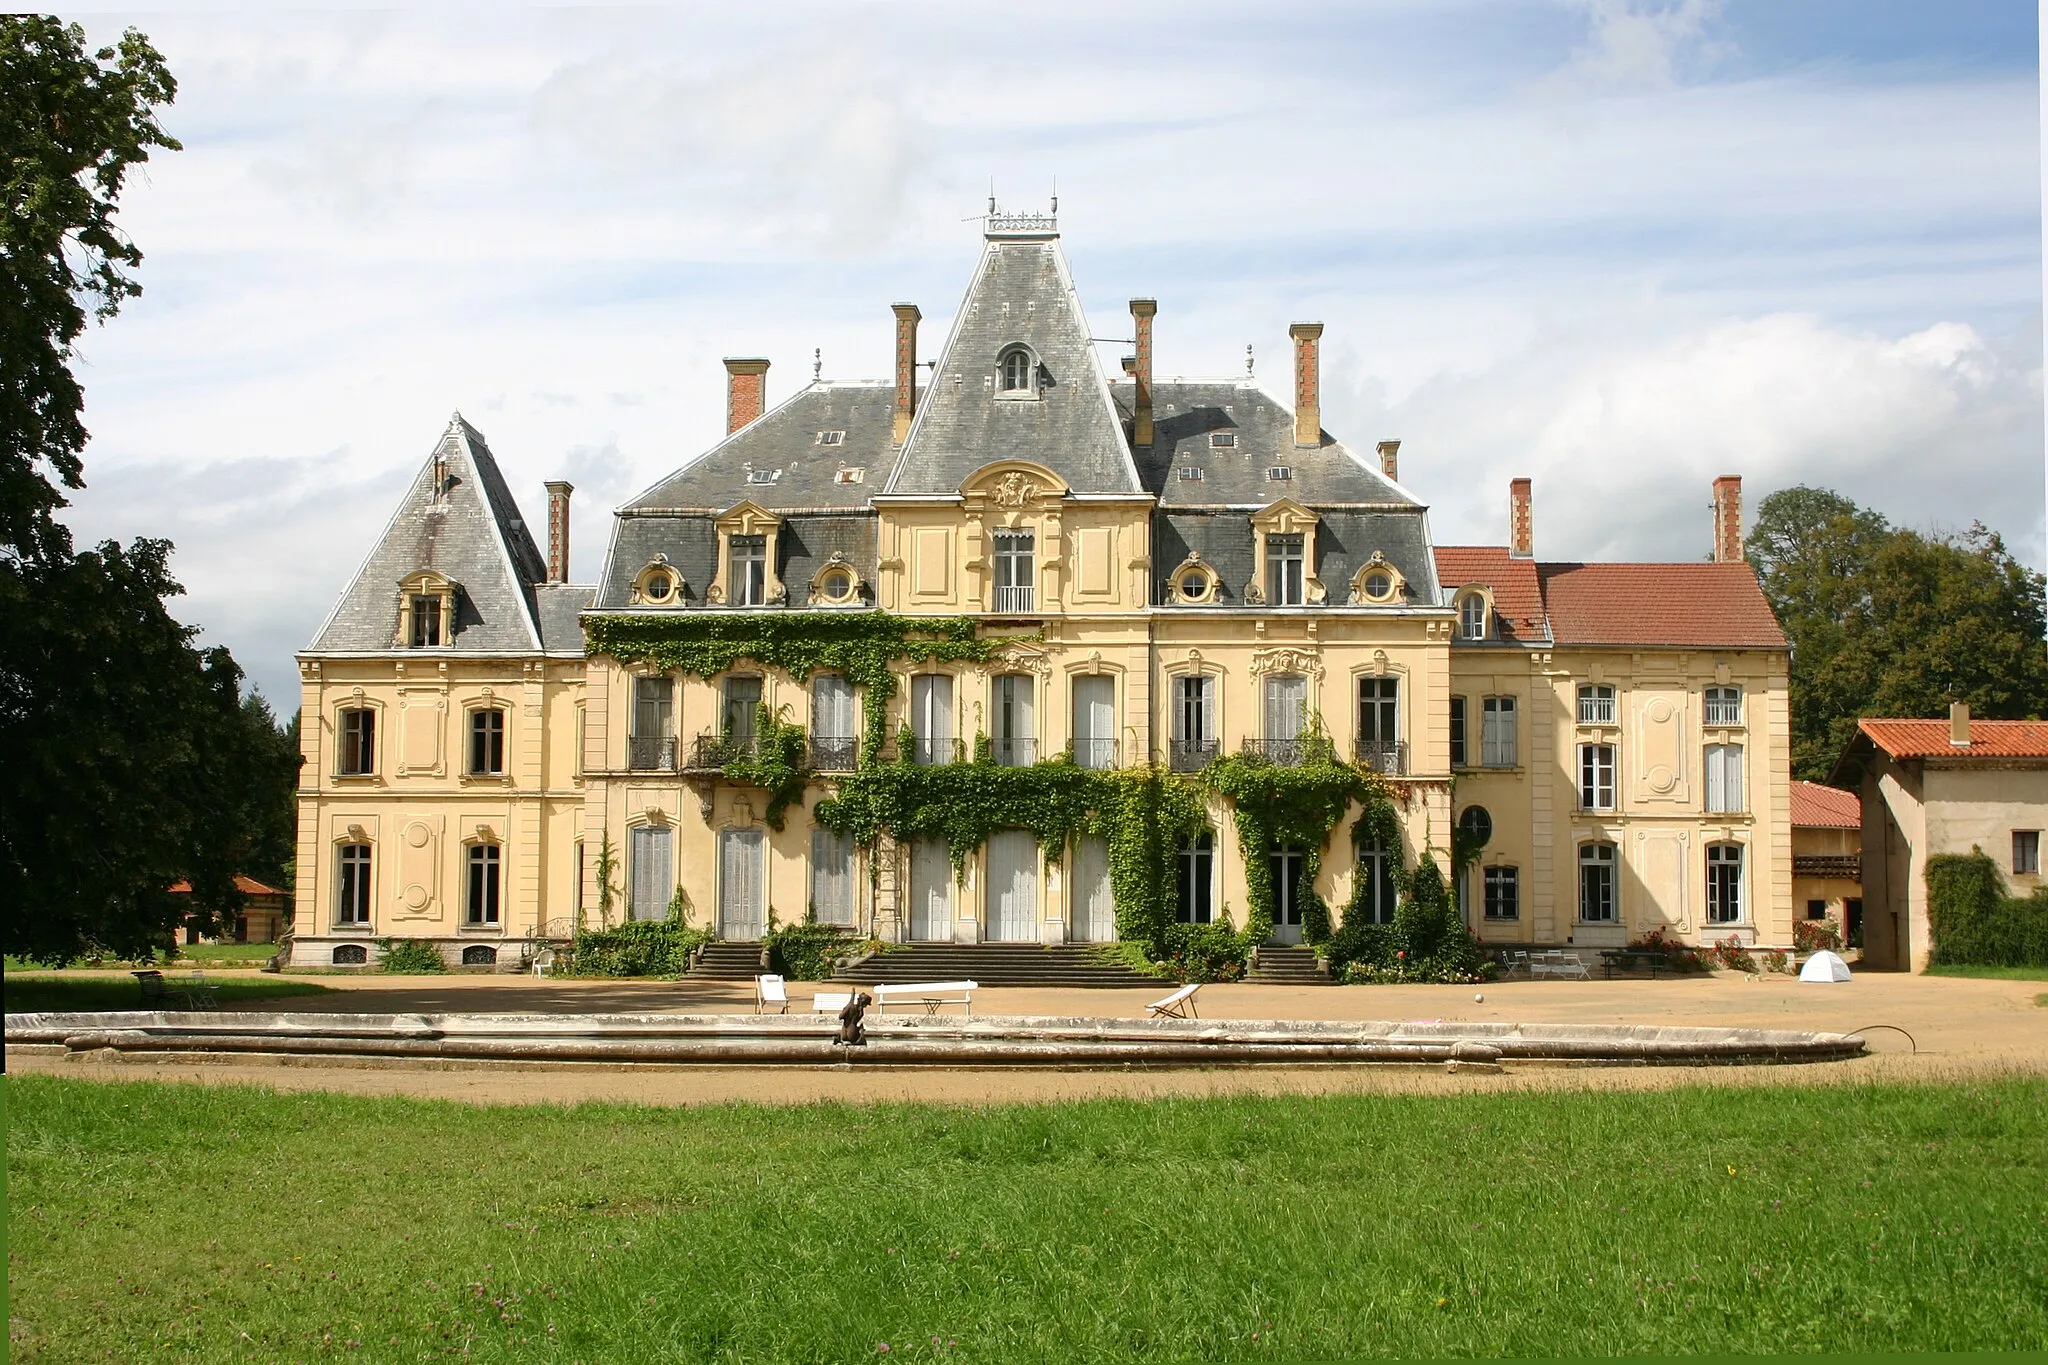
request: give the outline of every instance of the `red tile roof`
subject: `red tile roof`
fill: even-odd
[[[272,887],[240,874],[235,874],[233,879],[236,888],[246,895],[258,895],[281,896],[287,893],[278,888]],[[192,889],[188,881],[180,880],[168,888],[169,892],[189,894]]]
[[[1971,742],[1967,748],[1951,745],[1949,720],[1895,719],[1867,719],[1859,721],[1859,731],[1894,759],[1923,758],[2048,758],[2048,721],[1973,720],[1969,721]]]
[[[1861,824],[1860,798],[1856,793],[1807,781],[1795,780],[1791,784],[1791,824],[1796,827],[1823,828],[1859,828]]]
[[[1747,563],[1628,563],[1600,564],[1544,563],[1539,568],[1543,596],[1556,643],[1783,649],[1788,643],[1759,586],[1753,569]]]
[[[1504,639],[1525,641],[1547,639],[1547,628],[1536,563],[1532,560],[1512,558],[1505,547],[1479,546],[1438,546],[1434,552],[1439,583],[1449,589],[1477,583],[1491,589],[1497,618],[1496,623]]]

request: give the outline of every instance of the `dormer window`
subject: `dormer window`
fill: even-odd
[[[1209,444],[1211,448],[1222,449],[1230,449],[1236,447],[1236,433],[1229,431],[1212,432],[1209,437]]]
[[[816,442],[820,446],[837,446],[843,444],[846,434],[844,430],[828,430],[818,432]]]
[[[1489,604],[1484,592],[1472,591],[1459,598],[1459,638],[1465,640],[1485,640],[1488,636]]]
[[[1022,346],[1015,346],[1006,350],[999,359],[999,373],[1002,390],[1006,396],[1028,395],[1033,392],[1033,361],[1030,352]]]
[[[743,501],[715,521],[721,543],[720,571],[704,595],[707,606],[758,607],[783,604],[788,593],[776,574],[780,518],[751,501]]]
[[[774,484],[779,482],[782,471],[778,469],[767,469],[763,470],[749,470],[747,478],[747,483],[756,485],[765,484]]]
[[[411,647],[437,647],[443,644],[441,598],[434,595],[418,594],[411,597]]]
[[[1304,598],[1304,535],[1271,535],[1267,537],[1267,598],[1270,605],[1279,606],[1302,605]]]
[[[766,536],[733,536],[731,540],[731,600],[735,606],[760,606],[766,603]]]

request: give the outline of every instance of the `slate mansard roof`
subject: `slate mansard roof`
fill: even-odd
[[[482,434],[457,415],[417,474],[379,541],[316,635],[308,654],[382,653],[397,649],[400,582],[421,571],[436,572],[457,584],[453,628],[446,651],[456,653],[582,653],[579,613],[590,603],[590,588],[548,582],[545,562]],[[443,486],[437,497],[436,468],[442,470]]]

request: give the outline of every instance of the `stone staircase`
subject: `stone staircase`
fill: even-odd
[[[765,970],[760,964],[762,945],[756,941],[713,941],[703,948],[688,974],[691,979],[718,980],[750,980]]]
[[[1266,944],[1257,949],[1257,961],[1246,979],[1250,984],[1273,985],[1330,985],[1334,983],[1312,950],[1303,946]]]
[[[1171,990],[1173,982],[1103,960],[1091,946],[1083,944],[1050,946],[1031,944],[984,943],[980,944],[913,944],[875,955],[841,973],[839,980],[860,984],[973,980],[983,987],[1012,986],[1132,988]]]

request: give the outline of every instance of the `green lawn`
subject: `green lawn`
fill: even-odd
[[[15,1358],[302,1359],[359,1345],[368,1360],[839,1361],[881,1358],[1053,1361],[1914,1351],[2038,1347],[2048,1332],[2048,1084],[2022,1079],[1966,1085],[1086,1103],[973,1110],[925,1107],[519,1108],[25,1076],[11,1081],[8,1109],[9,1250]]]
[[[2048,980],[2048,967],[2034,966],[1992,966],[1940,964],[1928,967],[1926,975],[1971,978],[2025,980]]]
[[[93,1011],[143,1008],[139,984],[132,976],[111,977],[48,973],[36,974],[9,971],[0,985],[0,995],[4,995],[4,1012],[8,1014],[45,1011]],[[266,975],[253,978],[239,975],[234,978],[207,977],[222,1005],[259,999],[327,993],[333,988]],[[174,979],[190,973],[174,967],[169,973]]]

